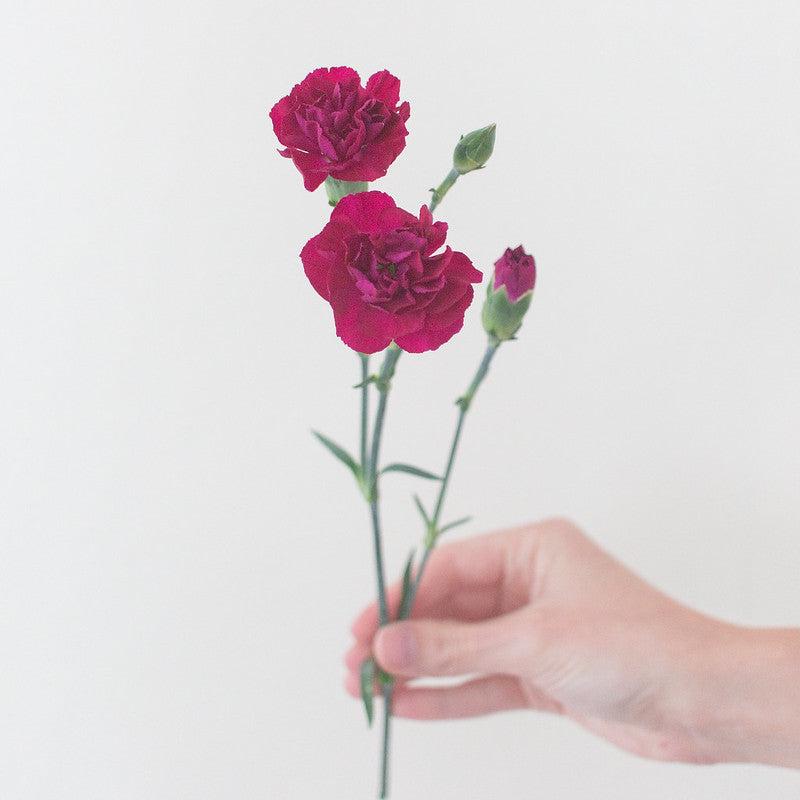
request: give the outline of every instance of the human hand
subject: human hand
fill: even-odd
[[[637,755],[655,759],[705,763],[717,761],[753,761],[800,767],[800,631],[747,629],[712,619],[684,606],[652,587],[595,545],[569,522],[552,521],[443,545],[431,554],[410,621],[396,623],[379,630],[375,604],[362,612],[351,627],[356,641],[346,656],[348,692],[359,697],[359,664],[372,653],[383,669],[396,677],[393,711],[397,716],[419,719],[461,718],[505,710],[527,708],[565,714],[596,734]],[[411,680],[428,676],[472,676],[458,686],[416,688]],[[389,601],[396,610],[400,586],[393,586]]]

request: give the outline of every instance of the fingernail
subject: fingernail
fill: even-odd
[[[383,668],[390,672],[402,672],[412,667],[416,659],[416,643],[412,632],[407,625],[401,623],[389,626],[378,631],[374,644],[374,651],[376,658]]]

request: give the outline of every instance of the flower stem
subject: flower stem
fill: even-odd
[[[380,397],[374,425],[369,462],[367,469],[367,476],[369,480],[370,494],[377,496],[378,468],[378,457],[388,395],[391,385],[391,380],[394,374],[396,364],[402,352],[395,344],[391,344],[386,350],[384,359],[376,384]]]
[[[368,425],[369,405],[369,356],[365,354],[359,354],[361,362],[361,413],[360,436],[360,461],[362,473],[366,473],[367,467],[368,437],[367,429]]]
[[[379,509],[379,451],[388,397],[396,364],[403,351],[393,343],[386,351],[381,369],[376,382],[380,397],[374,423],[369,459],[364,465],[369,498],[373,532],[380,625],[387,625],[389,619],[384,572]],[[388,790],[389,735],[392,710],[392,694],[390,685],[385,685],[381,688],[384,699],[384,717],[381,768],[380,798],[386,798]],[[362,439],[363,450],[362,463],[366,456],[366,433]],[[362,397],[362,413],[366,420],[366,402]]]
[[[388,772],[390,745],[390,725],[392,714],[392,686],[386,685],[382,687],[382,692],[384,700],[384,717],[382,754],[381,765],[381,774],[379,798],[383,800],[388,797]]]
[[[452,186],[454,185],[460,174],[454,167],[450,171],[443,181],[437,188],[432,190],[432,197],[429,205],[429,209],[432,213]]]
[[[475,394],[486,376],[492,359],[499,348],[500,342],[492,337],[489,341],[485,353],[471,384],[466,392],[457,402],[459,409],[459,414],[446,468],[440,487],[439,494],[433,515],[425,541],[425,547],[414,579],[411,585],[406,602],[400,611],[399,619],[408,619],[430,554],[435,544],[439,534],[439,522],[445,496],[449,483],[466,415],[470,407]]]
[[[378,589],[379,623],[382,626],[388,624],[388,609],[386,597],[386,586],[383,563],[381,531],[378,502],[376,497],[370,503],[370,509],[372,524],[375,559],[377,585]]]

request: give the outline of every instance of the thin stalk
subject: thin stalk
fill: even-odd
[[[380,394],[373,432],[371,450],[369,460],[368,476],[370,489],[370,496],[373,497],[373,502],[377,500],[378,464],[379,452],[383,428],[385,413],[388,400],[388,388],[384,390],[380,388],[380,383],[381,379],[379,377],[379,388]],[[389,356],[385,357],[388,361]]]
[[[486,351],[473,379],[466,393],[457,401],[459,408],[459,414],[445,472],[441,483],[438,497],[428,534],[425,540],[425,547],[417,571],[410,588],[407,600],[399,615],[399,619],[408,619],[430,554],[435,545],[439,530],[439,523],[445,496],[449,483],[466,415],[470,407],[475,394],[486,376],[491,362],[501,343],[495,339],[490,338]]]
[[[360,437],[360,461],[362,473],[366,475],[367,467],[368,437],[367,429],[368,427],[369,405],[369,356],[365,354],[359,354],[361,362],[361,414]]]
[[[365,468],[372,522],[378,596],[380,626],[387,625],[389,619],[383,561],[381,530],[379,511],[379,452],[388,397],[396,364],[402,352],[396,345],[392,344],[388,348],[376,383],[380,396],[375,418],[368,464]],[[382,692],[384,699],[384,716],[381,767],[380,798],[386,798],[388,790],[388,772],[390,724],[392,713],[392,695],[390,686],[384,686]]]
[[[382,692],[384,700],[383,735],[383,740],[381,765],[381,774],[379,798],[383,800],[388,797],[388,772],[390,745],[390,723],[392,716],[392,686],[388,685],[382,687]]]
[[[458,419],[445,472],[441,484],[437,502],[431,522],[432,531],[437,531],[445,495],[448,487],[457,449],[460,439],[466,414],[466,409],[463,403],[459,400],[459,412]]]
[[[428,207],[432,213],[461,174],[453,167],[443,181],[437,188],[432,190],[432,196]]]
[[[378,472],[379,454],[388,396],[396,363],[402,351],[394,345],[389,345],[376,383],[380,394],[374,425],[369,458],[367,462],[365,479],[368,490],[373,531],[380,620],[381,625],[388,623],[388,615],[382,553],[381,530],[378,501],[379,493],[378,482]]]
[[[379,516],[379,510],[377,497],[370,502],[370,511],[372,524],[377,586],[378,590],[379,620],[379,624],[383,626],[387,624],[389,620],[388,615],[388,609],[386,595],[386,584],[384,571],[381,535],[381,528]]]

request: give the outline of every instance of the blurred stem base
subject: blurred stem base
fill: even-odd
[[[385,800],[388,796],[389,768],[390,740],[390,734],[392,714],[392,686],[382,686],[382,692],[384,701],[383,734],[380,783],[379,796],[380,800]]]

